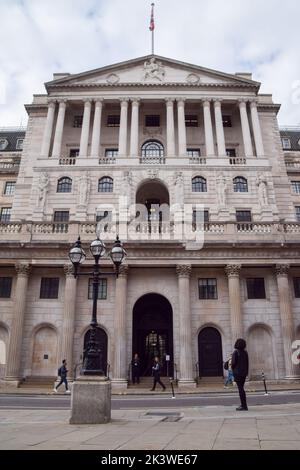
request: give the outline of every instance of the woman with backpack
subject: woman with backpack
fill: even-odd
[[[225,388],[229,387],[227,386],[229,385],[233,385],[234,379],[232,367],[232,354],[229,359],[224,364],[224,369],[227,370],[227,376],[225,380],[224,387]]]

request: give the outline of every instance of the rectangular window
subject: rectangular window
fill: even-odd
[[[6,223],[10,222],[11,214],[11,207],[3,207],[5,208],[1,208],[0,221],[0,222],[5,223]]]
[[[118,148],[113,148],[115,149],[105,149],[105,158],[113,160],[118,156]]]
[[[217,289],[217,280],[215,279],[200,279],[198,280],[199,290],[199,299],[204,300],[215,300],[218,298]]]
[[[201,211],[193,210],[192,219],[193,226],[197,226],[197,224],[205,223],[209,223],[209,211],[207,210]]]
[[[108,115],[107,118],[107,127],[119,127],[120,125],[120,115]]]
[[[230,148],[226,149],[226,155],[229,157],[236,157],[236,149],[235,149]]]
[[[16,182],[6,182],[4,195],[10,196],[14,194],[15,192],[15,188]]]
[[[241,223],[246,222],[244,223],[248,223],[252,222],[252,216],[251,211],[247,210],[237,210],[236,213],[236,221]]]
[[[80,128],[82,127],[83,119],[83,115],[75,115],[73,118],[73,127],[76,128]]]
[[[297,221],[300,222],[300,206],[296,206],[295,208]]]
[[[42,278],[41,280],[40,293],[40,298],[43,299],[56,299],[58,298],[59,284],[59,278]]]
[[[107,279],[103,278],[104,279],[99,279],[98,294],[98,300],[103,300],[107,299]],[[91,278],[89,279],[88,288],[88,299],[93,299],[93,279]]]
[[[294,290],[295,296],[296,298],[300,298],[300,278],[294,278],[293,280],[294,286]]]
[[[145,118],[145,126],[148,127],[159,127],[160,125],[160,116],[158,115],[146,115]]]
[[[199,148],[197,149],[187,149],[187,154],[189,158],[196,158],[201,156],[201,153]]]
[[[223,126],[226,127],[232,127],[232,120],[230,115],[223,115],[222,118],[223,122]]]
[[[292,191],[295,193],[300,194],[300,181],[293,181],[291,182],[292,186]]]
[[[292,149],[291,148],[291,142],[289,138],[282,138],[282,145],[284,150]]]
[[[185,123],[186,127],[198,127],[198,116],[196,115],[185,115]]]
[[[11,296],[12,282],[12,278],[10,277],[0,277],[0,298],[10,298]]]
[[[69,221],[69,211],[55,211],[53,221],[56,223],[68,223]]]
[[[247,293],[248,299],[266,299],[265,284],[264,278],[254,278],[252,279],[248,279],[246,280],[247,286]]]
[[[24,139],[17,139],[16,148],[16,150],[23,150],[23,145]]]
[[[76,148],[72,149],[70,149],[69,155],[71,158],[75,158],[79,156],[79,150],[80,152],[79,148],[74,149]]]

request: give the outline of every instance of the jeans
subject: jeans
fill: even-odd
[[[239,392],[240,399],[242,408],[243,408],[247,409],[246,392],[245,394],[244,386],[246,379],[246,377],[242,377],[238,376],[240,377],[235,377],[235,381],[237,385]]]
[[[67,378],[65,377],[61,377],[61,379],[59,383],[56,387],[57,390],[64,382],[66,390],[68,390],[68,385]]]
[[[230,383],[231,383],[231,385],[234,380],[233,372],[230,368],[228,371],[228,374],[224,384],[226,386]]]

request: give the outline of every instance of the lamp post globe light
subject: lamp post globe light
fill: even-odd
[[[81,372],[81,377],[74,383],[72,399],[72,414],[70,423],[75,424],[84,424],[108,422],[110,418],[110,385],[103,390],[101,399],[101,392],[94,393],[91,387],[99,386],[99,391],[104,385],[103,379],[108,383],[105,379],[105,368],[102,360],[103,356],[97,336],[97,305],[99,285],[99,281],[101,274],[99,263],[100,259],[104,257],[106,253],[106,248],[104,243],[98,236],[90,245],[90,252],[94,258],[94,263],[92,272],[79,272],[81,264],[85,261],[86,255],[81,245],[80,236],[69,252],[69,258],[74,267],[74,277],[76,278],[80,275],[86,275],[93,276],[93,292],[92,315],[90,326],[90,334],[87,346],[83,353],[83,366]],[[119,273],[119,269],[126,255],[125,251],[118,236],[109,253],[109,256],[113,263],[115,268],[114,272],[104,274],[118,277]]]

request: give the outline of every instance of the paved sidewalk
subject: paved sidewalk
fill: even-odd
[[[67,449],[90,450],[164,450],[251,449],[285,449],[300,450],[300,404],[289,404],[287,405],[270,405],[253,407],[247,412],[236,412],[234,407],[225,407],[221,406],[197,408],[169,409],[120,410],[112,412],[112,422],[105,425],[68,425],[70,411],[64,410],[0,410],[0,449],[15,450]],[[173,416],[173,412],[178,413],[177,417]]]

